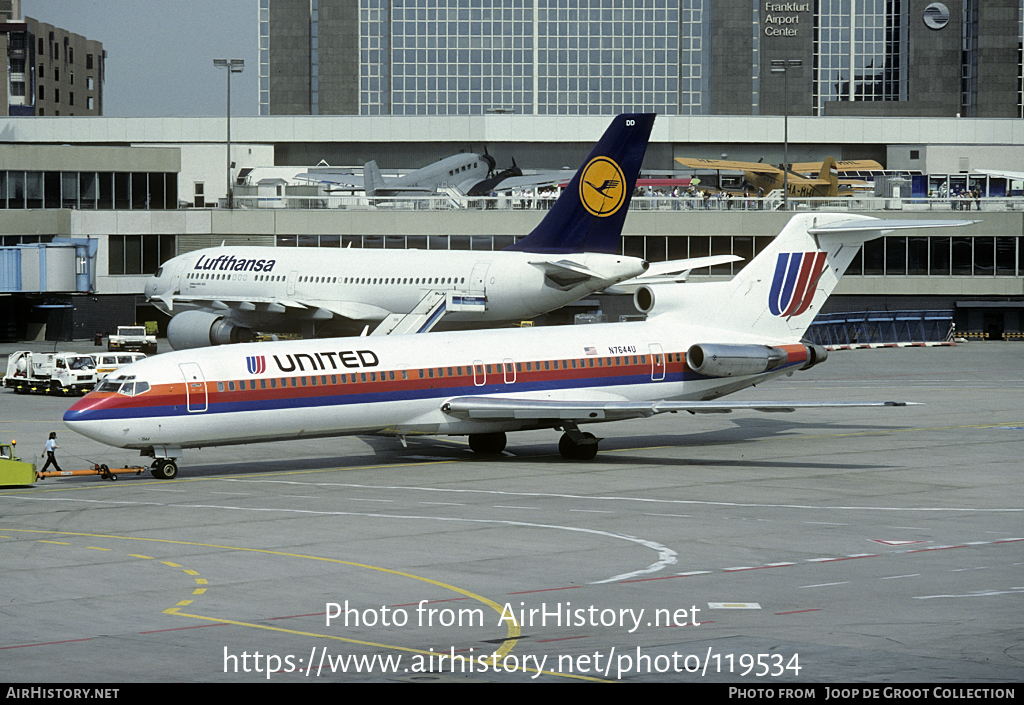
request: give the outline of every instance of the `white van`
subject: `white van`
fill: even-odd
[[[116,369],[141,359],[147,358],[145,354],[140,352],[107,352],[105,353],[90,353],[96,364],[96,376],[97,382],[101,380]]]

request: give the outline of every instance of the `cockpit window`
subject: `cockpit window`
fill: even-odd
[[[136,381],[134,376],[126,377],[122,376],[115,379],[107,378],[96,387],[96,391],[101,392],[117,393],[128,396],[136,396],[145,393],[150,389],[150,385],[144,381]]]
[[[155,278],[160,278],[162,275],[162,267],[158,267],[154,275]]]

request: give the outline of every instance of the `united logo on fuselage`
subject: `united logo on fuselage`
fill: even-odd
[[[263,374],[266,370],[266,361],[265,356],[246,356],[247,371],[252,375]]]
[[[811,304],[817,283],[823,272],[826,262],[826,252],[807,252],[805,253],[779,253],[769,297],[769,310],[773,315],[787,317],[799,315],[807,311]]]
[[[617,212],[625,202],[626,190],[625,180],[622,170],[616,162],[605,156],[599,156],[590,161],[583,169],[580,178],[580,199],[586,210],[594,216],[607,217]]]

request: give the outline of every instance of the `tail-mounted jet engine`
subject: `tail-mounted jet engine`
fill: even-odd
[[[689,367],[699,374],[710,377],[727,377],[753,375],[770,371],[788,363],[791,358],[791,353],[781,348],[761,345],[701,344],[691,346],[686,354],[686,361]],[[827,351],[820,346],[803,344],[806,354],[806,363],[799,369],[807,369],[827,359]]]
[[[253,337],[251,329],[235,325],[225,320],[223,315],[200,311],[186,311],[173,317],[167,327],[168,342],[176,350],[196,348],[225,344],[251,341]]]

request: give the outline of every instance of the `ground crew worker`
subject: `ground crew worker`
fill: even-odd
[[[45,444],[44,451],[41,457],[45,456],[47,459],[45,464],[40,472],[45,472],[51,463],[57,472],[62,472],[55,458],[55,450],[59,447],[56,442],[56,432],[50,432],[49,437]]]

